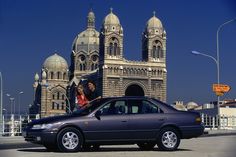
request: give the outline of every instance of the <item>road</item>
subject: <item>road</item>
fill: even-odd
[[[2,139],[0,142],[0,157],[7,157],[9,156],[14,157],[66,157],[82,157],[234,157],[236,152],[236,134],[231,136],[222,136],[204,137],[182,140],[178,150],[173,152],[169,152],[161,151],[156,147],[153,151],[140,151],[136,145],[108,146],[102,146],[99,151],[85,152],[71,153],[49,152],[43,147],[24,142],[21,138],[10,138],[5,144]]]

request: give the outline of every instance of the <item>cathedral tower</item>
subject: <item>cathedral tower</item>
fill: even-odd
[[[72,47],[70,72],[71,72],[70,80],[74,79],[79,80],[81,79],[81,76],[85,75],[90,73],[98,68],[99,58],[99,34],[100,33],[95,30],[95,16],[92,10],[89,11],[87,18],[87,29],[84,31],[78,34],[74,40],[72,46]]]
[[[100,40],[100,58],[101,62],[104,62],[104,60],[122,60],[123,56],[123,29],[117,16],[113,13],[112,8],[111,8],[110,12],[104,19],[103,24],[101,29]]]
[[[164,62],[165,64],[166,56],[166,33],[160,20],[156,17],[155,13],[154,11],[153,16],[148,21],[146,25],[146,27],[142,37],[142,58],[144,61],[153,62]]]

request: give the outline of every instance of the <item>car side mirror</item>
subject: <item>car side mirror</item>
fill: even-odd
[[[99,120],[100,120],[101,112],[99,109],[95,114],[95,117]]]

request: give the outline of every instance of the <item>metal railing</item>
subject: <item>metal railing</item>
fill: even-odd
[[[201,117],[202,115],[202,121],[204,124],[206,129],[217,129],[219,125],[220,127],[220,129],[231,130],[236,130],[236,116],[226,116],[224,115],[210,116],[206,114],[202,114]]]
[[[40,118],[39,114],[33,115],[22,115],[8,114],[4,114],[2,118],[3,118],[3,124],[2,136],[21,136],[22,132],[22,127],[23,129],[25,125],[35,119],[39,119]]]

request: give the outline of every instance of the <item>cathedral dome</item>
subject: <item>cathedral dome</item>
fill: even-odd
[[[111,8],[111,12],[105,17],[104,21],[104,25],[120,25],[120,22],[118,18],[115,14],[114,15]]]
[[[90,46],[87,45],[94,45],[92,47],[97,46],[98,48],[99,42],[99,32],[95,30],[95,15],[91,9],[87,17],[87,29],[84,31],[78,34],[74,40],[72,46],[72,51],[73,49],[76,53],[78,49],[83,49],[83,50],[88,52],[91,50],[88,50]]]
[[[47,70],[48,71],[67,71],[68,67],[67,61],[62,57],[55,53],[55,54],[49,57],[44,61],[43,65],[43,69]]]
[[[190,109],[194,109],[198,107],[198,104],[194,102],[188,102],[186,105],[187,109],[189,110]]]
[[[76,36],[75,40],[74,38],[73,46],[78,45],[94,44],[99,45],[99,32],[94,29],[91,29],[89,28],[87,29]]]
[[[162,28],[163,27],[161,22],[155,15],[155,11],[153,17],[150,18],[147,23],[147,29],[154,28]]]

